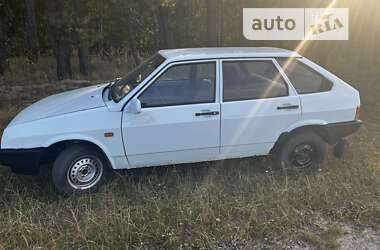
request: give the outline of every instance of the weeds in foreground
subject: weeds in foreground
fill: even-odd
[[[191,164],[187,165],[123,171],[115,173],[112,179],[97,193],[80,196],[74,196],[67,199],[57,196],[51,183],[47,182],[48,174],[36,178],[15,176],[6,172],[2,172],[0,187],[3,191],[0,197],[0,247],[11,248],[16,245],[21,248],[41,247],[48,248],[123,248],[128,246],[136,248],[177,248],[185,246],[199,248],[231,248],[258,245],[278,246],[291,239],[296,239],[313,246],[333,248],[339,247],[336,240],[341,233],[338,226],[334,226],[337,222],[353,224],[358,227],[372,227],[379,230],[379,200],[377,190],[380,185],[379,169],[364,165],[354,160],[356,153],[352,151],[353,156],[345,163],[329,158],[328,167],[314,175],[286,177],[271,169],[271,162],[269,157],[226,161],[216,163]],[[317,226],[319,217],[331,224],[326,230]]]

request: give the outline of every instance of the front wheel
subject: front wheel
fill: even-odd
[[[58,155],[53,165],[52,174],[53,182],[58,190],[65,195],[69,195],[75,193],[81,193],[95,190],[104,183],[109,172],[108,162],[104,155],[95,148],[91,146],[78,144],[67,148]]]
[[[292,172],[301,173],[305,173],[312,172],[319,169],[324,160],[326,154],[327,146],[325,142],[319,136],[314,133],[310,132],[302,132],[290,136],[280,147],[275,156],[276,165],[281,169]]]

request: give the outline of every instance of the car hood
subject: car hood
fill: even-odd
[[[19,113],[11,122],[9,126],[32,121],[36,120],[69,113],[91,109],[100,107],[105,106],[102,96],[103,89],[107,84],[102,84],[65,92],[47,97],[31,105]]]

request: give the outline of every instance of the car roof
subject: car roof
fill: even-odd
[[[280,48],[264,47],[220,47],[218,48],[192,48],[176,49],[160,50],[159,52],[162,56],[171,61],[183,61],[187,60],[210,59],[232,58],[253,57],[302,57],[296,52]]]

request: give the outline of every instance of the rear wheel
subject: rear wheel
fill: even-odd
[[[319,136],[312,132],[302,132],[290,136],[280,147],[275,156],[276,165],[280,168],[291,172],[302,173],[306,173],[314,171],[319,169],[324,160],[327,148],[326,144]]]
[[[104,183],[109,172],[108,162],[104,155],[95,147],[87,145],[74,145],[61,152],[56,159],[53,165],[52,176],[53,182],[59,191],[65,195],[69,195],[75,193],[81,193],[95,190]]]

